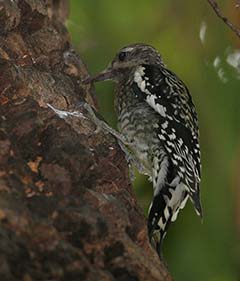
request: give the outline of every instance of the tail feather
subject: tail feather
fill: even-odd
[[[162,258],[162,246],[165,235],[171,220],[172,212],[171,208],[167,208],[166,196],[166,194],[164,199],[164,196],[162,192],[161,193],[155,196],[149,210],[148,223],[148,232],[150,241],[156,249],[161,260]]]
[[[157,201],[160,197],[156,196],[153,201],[152,206],[149,213],[148,224],[148,230],[150,242],[157,251],[158,254],[161,260],[163,260],[162,251],[163,240],[166,234],[166,232],[170,223],[170,219],[169,217],[167,221],[162,213],[162,217],[156,210],[156,206],[160,204],[156,203]],[[155,198],[157,200],[154,202]]]
[[[165,236],[171,221],[175,220],[179,211],[183,207],[182,205],[186,203],[188,195],[186,190],[180,185],[173,187],[167,184],[161,189],[159,194],[155,195],[152,203],[149,210],[148,223],[148,231],[150,242],[155,246],[159,256],[162,260],[162,248],[163,240]]]
[[[203,217],[203,213],[201,203],[200,195],[198,189],[197,191],[190,193],[190,198],[194,206],[195,210],[198,216],[199,215],[202,219]]]

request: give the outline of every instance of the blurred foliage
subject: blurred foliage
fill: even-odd
[[[97,1],[71,0],[71,14],[67,24],[72,36],[73,45],[79,52],[87,64],[91,74],[95,73],[106,67],[118,49],[130,43],[137,42],[144,42],[155,46],[160,52],[169,68],[178,74],[189,87],[199,113],[203,172],[202,170],[202,199],[204,210],[203,224],[196,215],[190,202],[179,216],[177,222],[171,225],[164,244],[165,257],[169,265],[169,270],[177,281],[193,280],[198,281],[235,281],[240,280],[240,241],[237,236],[236,215],[236,205],[240,204],[237,191],[238,186],[234,185],[235,178],[239,177],[237,163],[240,156],[240,115],[239,111],[240,99],[240,57],[238,49],[240,45],[240,39],[235,36],[214,13],[206,1],[197,1],[187,0],[183,1],[165,0],[112,1],[108,0]],[[104,82],[97,85],[96,89],[102,114],[112,126],[116,127],[116,119],[113,109],[113,84],[109,82]],[[146,213],[152,194],[152,186],[144,177],[138,176],[134,184],[137,195]],[[232,16],[240,13],[235,11],[234,1],[219,1],[226,15]]]

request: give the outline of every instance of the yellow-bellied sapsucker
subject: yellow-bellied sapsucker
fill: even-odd
[[[199,134],[197,113],[188,90],[184,83],[171,71],[167,69],[156,49],[146,44],[133,44],[121,49],[106,70],[89,79],[88,82],[95,82],[105,80],[114,80],[116,84],[115,110],[118,116],[118,125],[120,133],[124,136],[128,150],[140,163],[144,171],[152,178],[154,194],[152,203],[149,210],[148,223],[149,240],[156,245],[157,251],[161,256],[161,243],[170,223],[176,220],[179,210],[184,207],[189,198],[192,202],[198,215],[202,215],[199,188],[201,168],[200,159]]]

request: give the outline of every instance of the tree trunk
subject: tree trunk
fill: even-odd
[[[71,47],[68,33],[64,25],[68,9],[67,0],[6,0],[0,2],[0,281],[22,281],[89,280],[127,280],[172,280],[166,269],[160,262],[157,255],[148,242],[146,220],[136,200],[128,175],[128,168],[123,154],[113,137],[103,132],[97,132],[93,123],[87,117],[87,113],[76,104],[84,100],[96,107],[96,101],[91,89],[87,86],[83,86],[80,81],[87,76],[87,68]]]

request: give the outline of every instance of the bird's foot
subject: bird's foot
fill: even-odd
[[[96,126],[97,127],[95,131],[96,132],[102,131],[101,130],[110,134],[117,138],[120,142],[127,146],[131,144],[131,143],[128,142],[124,136],[117,131],[115,130],[106,123],[105,121],[98,118],[94,110],[89,104],[85,102],[82,102],[78,104],[78,105],[84,108],[88,113],[91,120]]]
[[[146,170],[146,169],[143,165],[131,151],[132,142],[129,142],[124,135],[123,135],[108,125],[105,121],[98,118],[94,110],[89,104],[85,102],[82,102],[78,104],[78,106],[83,107],[88,113],[90,119],[96,126],[95,134],[102,130],[103,131],[108,133],[114,136],[118,141],[120,147],[125,154],[126,159],[128,163],[130,171],[129,173],[130,175],[130,179],[133,181],[135,178],[133,167],[134,166],[136,167],[140,174],[149,174]]]

